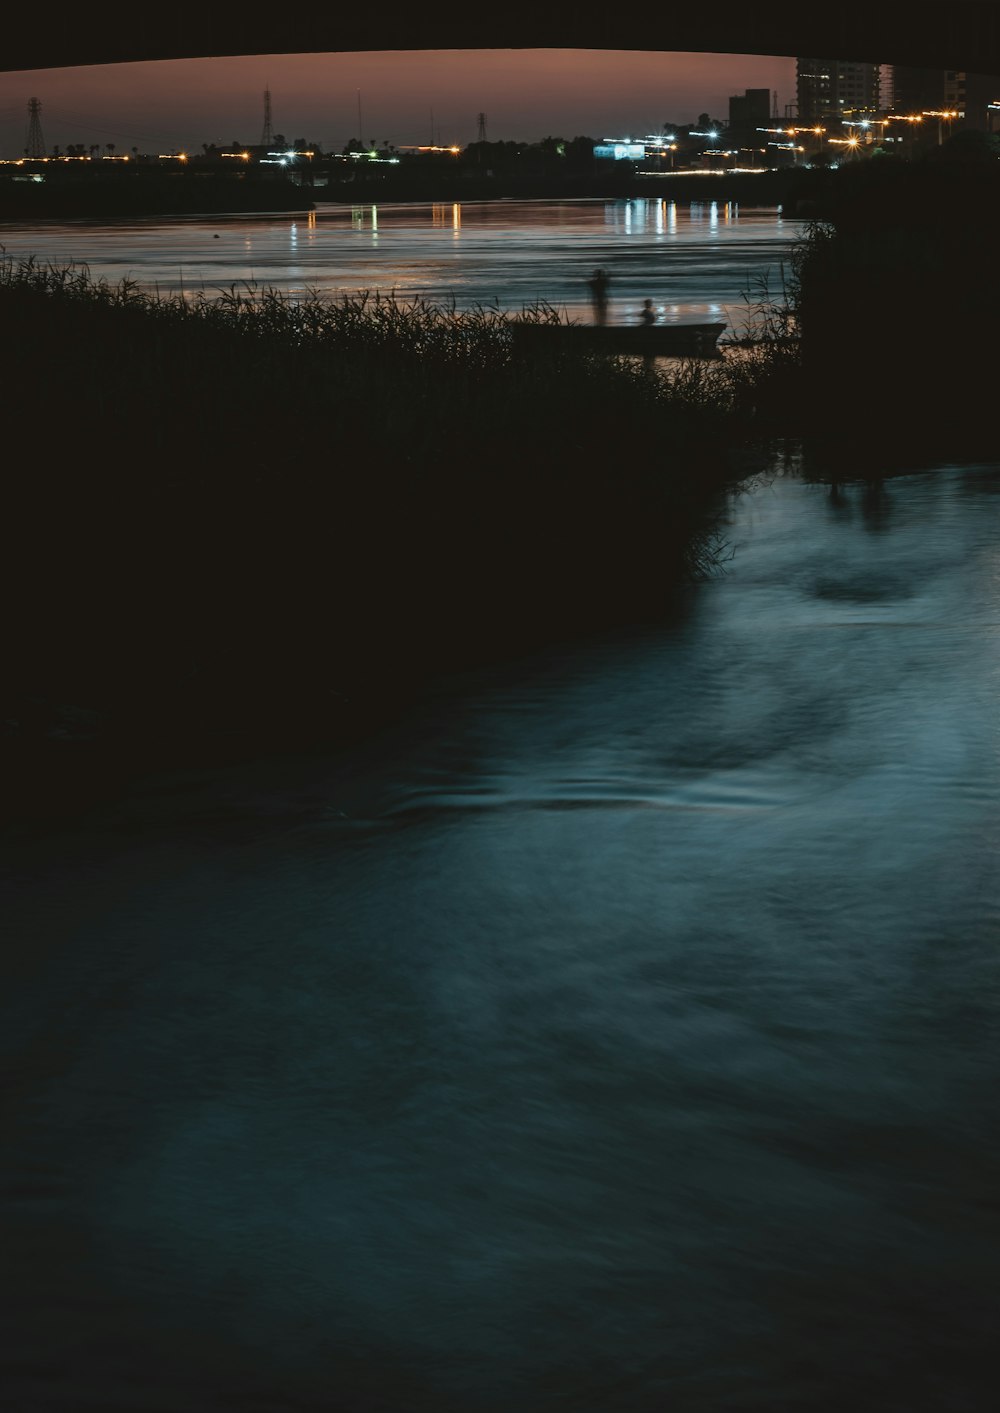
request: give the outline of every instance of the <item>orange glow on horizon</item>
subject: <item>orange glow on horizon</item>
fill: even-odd
[[[250,56],[122,64],[0,74],[0,153],[18,154],[23,148],[28,98],[40,97],[46,146],[110,141],[148,154],[200,150],[203,143],[232,150],[258,143],[263,124],[262,93],[270,90],[274,130],[285,134],[289,147],[300,137],[337,152],[353,137],[364,143],[416,146],[428,129],[427,110],[433,106],[433,126],[450,140],[444,145],[434,132],[428,145],[464,146],[476,140],[478,114],[486,111],[491,141],[537,142],[548,136],[600,138],[605,131],[657,131],[666,124],[693,122],[702,111],[725,124],[730,95],[764,86],[788,100],[795,94],[793,57],[628,51],[527,49],[411,51]],[[357,91],[363,94],[366,132],[358,133]]]

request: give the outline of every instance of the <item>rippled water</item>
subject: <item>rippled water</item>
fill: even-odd
[[[8,1148],[8,1405],[19,1410],[427,1410],[436,1413],[704,1410],[985,1410],[994,1406],[1000,1209],[1000,728],[1000,467],[943,468],[869,489],[767,477],[731,504],[732,562],[663,629],[553,652],[433,689],[406,721],[349,754],[277,760],[145,781],[71,832],[13,836],[6,849],[12,968],[4,1033],[15,1075]]]
[[[662,321],[720,321],[741,333],[746,315],[746,293],[756,294],[765,275],[774,294],[780,289],[780,265],[804,223],[784,216],[780,210],[709,201],[681,204],[659,199],[546,202],[516,201],[342,206],[329,203],[303,215],[227,216],[134,221],[49,223],[33,227],[0,222],[0,245],[12,259],[33,255],[54,265],[86,264],[94,276],[116,283],[125,277],[164,294],[205,291],[211,297],[235,284],[257,284],[297,297],[312,289],[333,297],[368,290],[466,306],[493,303],[513,312],[541,300],[555,305],[574,318],[590,318],[586,282],[596,265],[606,267],[612,276],[610,322],[634,322],[645,297],[653,298]]]

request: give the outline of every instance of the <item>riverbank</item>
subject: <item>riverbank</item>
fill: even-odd
[[[0,222],[312,210],[321,204],[360,205],[400,203],[657,199],[686,204],[714,201],[749,207],[780,208],[789,216],[827,222],[864,184],[873,204],[891,209],[905,222],[940,191],[964,205],[994,209],[998,162],[985,147],[976,161],[941,153],[913,161],[882,155],[851,162],[839,167],[788,167],[764,170],[641,170],[629,162],[603,162],[578,170],[538,169],[527,163],[487,172],[458,158],[425,166],[380,164],[359,165],[345,178],[343,164],[313,166],[292,176],[225,171],[195,161],[167,172],[123,163],[112,170],[54,166],[0,176]]]
[[[202,214],[303,211],[312,209],[312,197],[294,184],[285,181],[247,178],[238,179],[202,174],[190,177],[178,174],[166,176],[138,173],[116,174],[112,180],[98,176],[86,179],[50,177],[38,182],[24,179],[0,181],[0,221],[97,220]]]
[[[684,203],[712,201],[762,207],[785,207],[791,214],[825,199],[832,173],[794,169],[754,172],[638,172],[629,164],[605,163],[600,171],[574,174],[500,172],[488,175],[466,168],[415,171],[381,166],[355,172],[349,181],[317,171],[308,179],[256,178],[250,174],[226,175],[205,171],[160,173],[119,168],[110,176],[102,172],[46,171],[43,181],[0,179],[0,221],[32,221],[116,218],[266,211],[307,211],[322,203],[359,205],[394,202],[487,201],[505,200],[662,199]]]
[[[558,177],[547,174],[499,173],[486,178],[473,172],[440,173],[425,177],[407,175],[366,177],[349,182],[330,181],[310,189],[315,202],[355,203],[377,201],[443,201],[626,199],[664,199],[684,203],[711,201],[736,203],[750,207],[787,207],[790,212],[800,204],[819,201],[830,186],[831,173],[798,169],[745,172],[687,171],[641,172],[628,164],[606,163],[606,170],[588,175]]]

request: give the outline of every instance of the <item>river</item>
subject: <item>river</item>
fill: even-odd
[[[1000,1248],[1000,557],[1000,466],[944,466],[866,486],[815,484],[792,463],[761,476],[728,504],[729,561],[661,626],[561,648],[430,687],[407,717],[349,751],[304,754],[138,779],[72,825],[10,830],[4,853],[9,970],[3,1030],[7,1064],[6,1404],[20,1413],[329,1413],[776,1413],[985,1413],[994,1406]]]
[[[327,203],[300,215],[218,216],[107,222],[54,222],[34,227],[0,222],[0,247],[12,261],[31,257],[56,266],[85,265],[96,279],[132,281],[143,290],[214,298],[234,286],[273,289],[296,299],[313,290],[326,297],[352,296],[363,290],[458,307],[495,304],[509,313],[545,301],[572,318],[590,319],[586,281],[598,265],[610,272],[610,322],[634,323],[645,298],[653,298],[661,322],[726,322],[733,333],[744,331],[748,296],[756,299],[765,278],[773,295],[780,291],[781,266],[804,223],[773,208],[750,208],[717,201],[683,204],[657,198],[628,200],[516,201],[343,206]]]

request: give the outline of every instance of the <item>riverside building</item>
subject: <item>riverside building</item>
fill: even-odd
[[[842,121],[845,117],[878,114],[880,105],[880,65],[825,58],[797,58],[796,66],[797,118],[799,123],[806,125],[820,124],[829,127]]]

